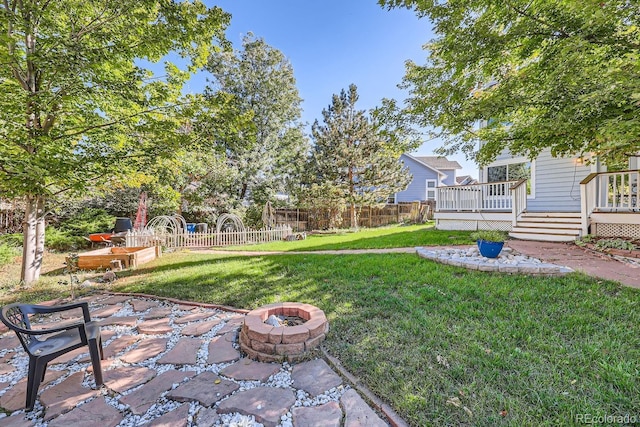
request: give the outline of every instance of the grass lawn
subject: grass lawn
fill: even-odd
[[[378,228],[362,229],[356,233],[344,230],[329,234],[309,234],[305,240],[287,242],[279,241],[262,244],[225,247],[224,250],[241,251],[304,251],[350,249],[377,249],[407,247],[473,244],[473,240],[469,237],[471,232],[435,230],[432,223],[417,225],[396,225]]]
[[[332,327],[326,342],[327,349],[379,396],[392,405],[411,425],[574,425],[576,414],[609,415],[637,415],[640,405],[640,292],[611,282],[598,281],[578,273],[561,278],[536,278],[474,272],[430,262],[411,254],[321,255],[308,254],[249,257],[209,255],[185,252],[166,255],[119,280],[114,290],[146,293],[252,309],[271,302],[292,301],[312,303],[325,311]]]

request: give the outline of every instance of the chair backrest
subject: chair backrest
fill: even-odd
[[[0,319],[7,327],[15,332],[19,339],[24,349],[29,353],[28,346],[36,339],[34,335],[29,334],[24,330],[28,331],[31,330],[31,326],[28,315],[29,312],[28,305],[15,303],[3,307],[0,313]]]

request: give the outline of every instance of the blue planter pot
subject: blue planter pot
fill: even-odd
[[[478,240],[477,243],[481,255],[488,258],[497,258],[503,248],[504,242],[494,242],[482,240]]]

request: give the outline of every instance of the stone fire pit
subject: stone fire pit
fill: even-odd
[[[295,362],[302,360],[307,352],[315,348],[325,339],[325,335],[328,331],[328,322],[323,311],[313,305],[288,302],[267,305],[252,311],[246,315],[240,334],[240,347],[250,358],[264,362],[280,362],[284,361]],[[264,322],[272,315],[282,317],[297,317],[304,323],[293,326],[273,326]]]

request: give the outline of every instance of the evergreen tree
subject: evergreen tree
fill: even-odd
[[[363,110],[357,110],[355,105],[358,99],[357,88],[353,83],[348,91],[342,90],[339,95],[333,95],[332,104],[322,112],[323,125],[316,120],[311,128],[314,145],[310,163],[312,175],[310,182],[315,191],[322,188],[331,189],[335,199],[335,190],[349,207],[351,227],[357,227],[356,206],[368,206],[386,203],[388,196],[406,188],[411,178],[407,168],[403,167],[398,158],[406,147],[402,140],[395,137],[386,137],[382,124]]]

